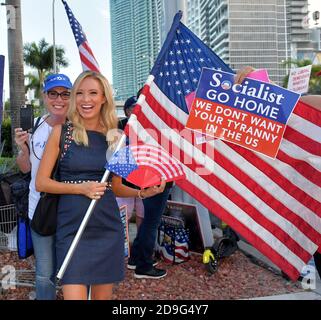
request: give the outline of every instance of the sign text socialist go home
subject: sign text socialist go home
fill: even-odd
[[[187,128],[237,144],[251,150],[259,152],[273,158],[276,157],[286,126],[286,124],[300,96],[301,95],[275,85],[247,78],[240,84],[234,84],[234,76],[233,74],[207,68],[203,68],[202,73],[190,113],[186,126]]]

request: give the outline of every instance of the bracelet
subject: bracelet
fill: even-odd
[[[142,190],[139,190],[138,193],[138,197],[143,200],[143,199],[147,198],[141,195]]]

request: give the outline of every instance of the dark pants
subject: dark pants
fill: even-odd
[[[163,193],[157,195],[143,200],[144,206],[144,218],[142,223],[140,226],[135,239],[132,246],[130,259],[135,263],[136,267],[136,271],[140,272],[144,272],[148,271],[152,269],[153,261],[153,255],[156,238],[157,234],[157,230],[161,220],[161,217],[164,212],[171,187],[166,187]]]
[[[317,252],[314,255],[314,260],[316,268],[318,272],[320,279],[321,277],[321,253]]]

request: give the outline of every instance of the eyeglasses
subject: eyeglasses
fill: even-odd
[[[70,92],[66,91],[64,91],[60,93],[59,93],[55,91],[48,91],[47,94],[49,99],[54,100],[58,98],[60,96],[62,100],[69,100],[70,96]]]

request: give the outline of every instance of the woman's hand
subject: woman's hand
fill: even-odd
[[[80,192],[82,194],[86,196],[91,199],[99,200],[104,194],[107,188],[107,182],[102,183],[91,181],[90,182],[86,182],[79,184]]]
[[[252,72],[256,70],[251,66],[246,66],[238,70],[238,71],[235,76],[234,81],[235,84],[241,84],[246,77]]]
[[[161,184],[159,186],[155,186],[140,190],[139,194],[143,199],[146,198],[151,197],[163,192],[165,188],[166,184],[165,180],[162,180]]]
[[[15,128],[15,142],[19,148],[19,149],[23,151],[23,152],[28,151],[27,142],[28,144],[29,136],[27,131],[23,131],[22,128]]]

